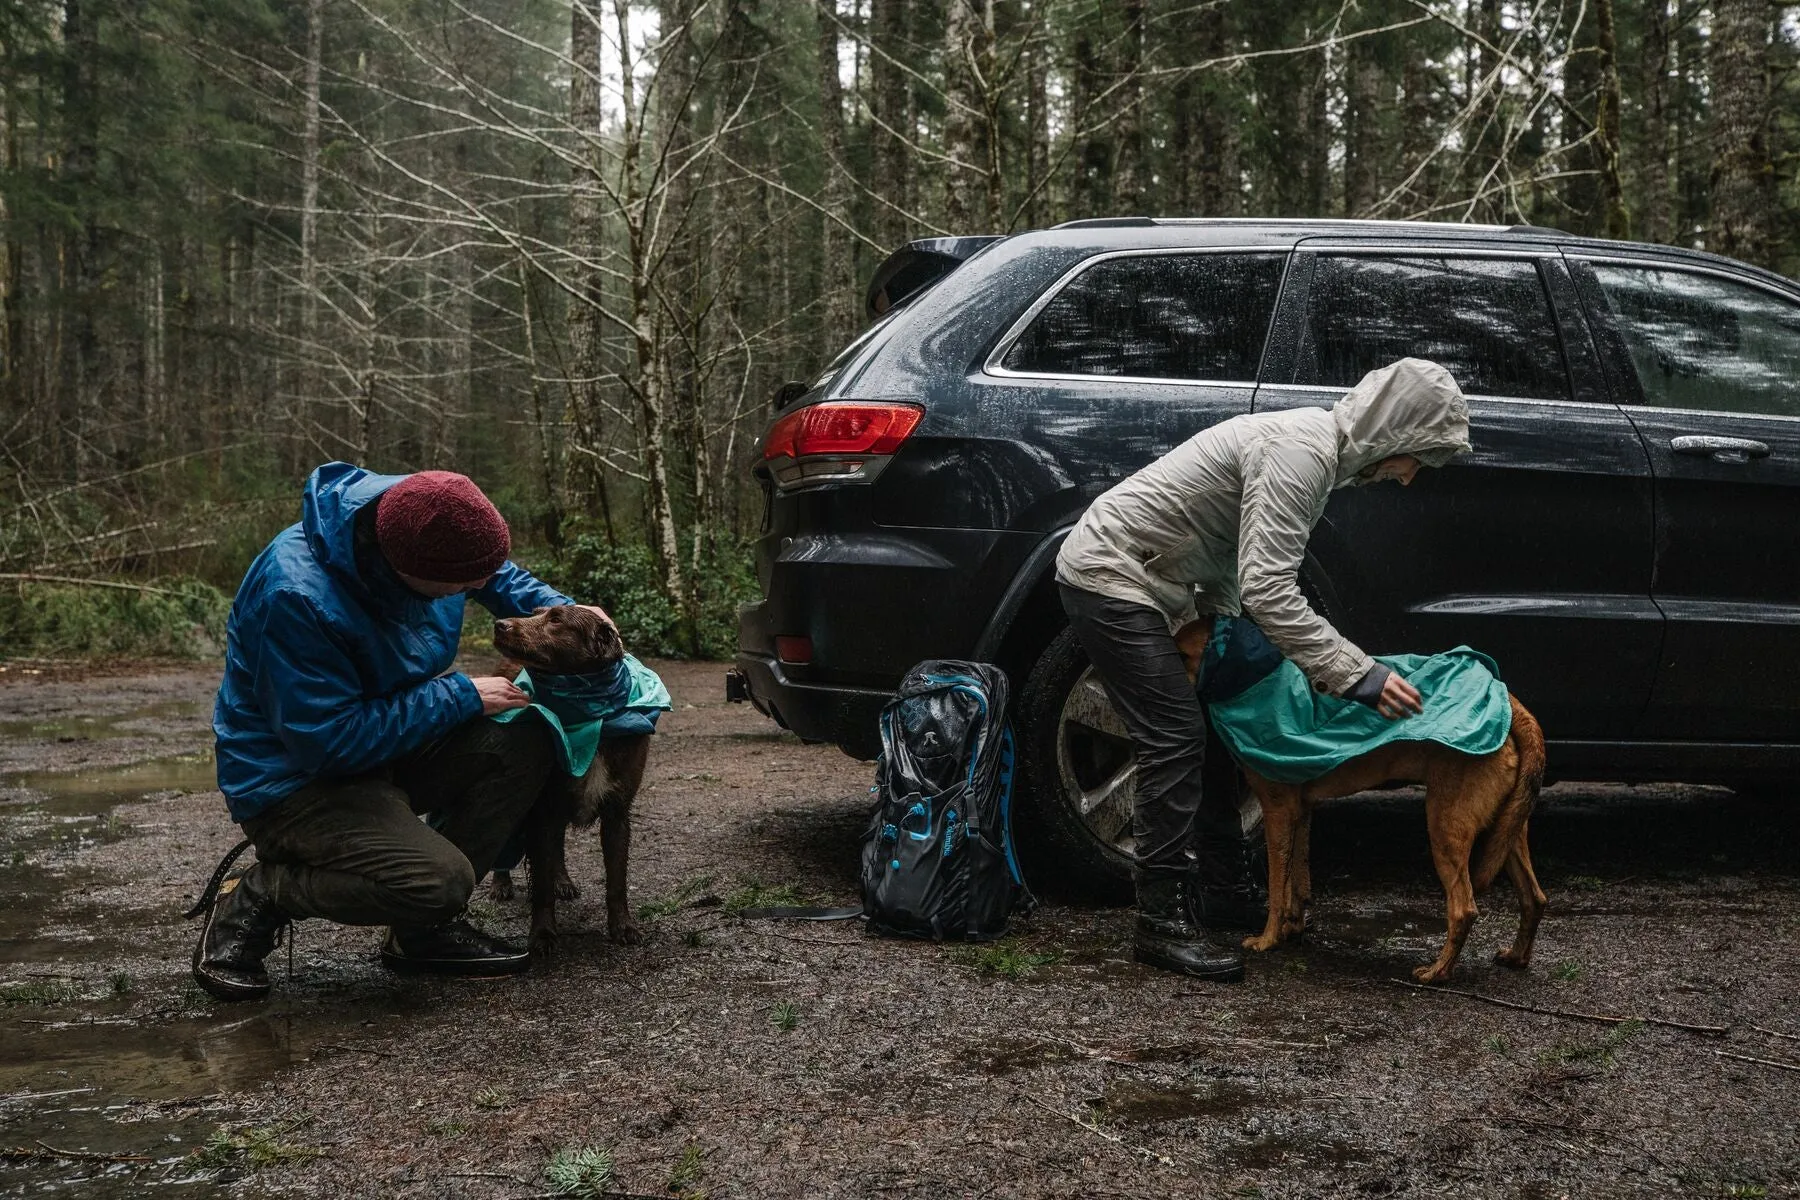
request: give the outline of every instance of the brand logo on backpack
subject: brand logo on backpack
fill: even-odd
[[[929,659],[910,670],[879,719],[883,751],[876,768],[875,804],[861,862],[864,911],[872,930],[895,935],[950,940],[985,940],[1003,935],[1014,908],[1035,904],[1019,873],[1010,823],[1015,746],[1007,721],[1008,685],[1004,672],[988,664]]]

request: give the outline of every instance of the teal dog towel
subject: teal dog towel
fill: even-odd
[[[1238,760],[1273,781],[1296,784],[1318,779],[1345,762],[1393,741],[1433,741],[1474,756],[1497,751],[1510,733],[1511,703],[1494,661],[1464,645],[1435,655],[1395,655],[1376,658],[1421,692],[1424,712],[1392,721],[1364,704],[1315,692],[1299,668],[1279,655],[1252,622],[1239,618],[1217,618],[1199,681],[1199,697],[1208,704],[1214,727]]]
[[[673,708],[670,696],[659,676],[628,653],[611,672],[579,675],[555,675],[522,670],[514,682],[534,700],[529,706],[500,713],[491,718],[504,724],[526,713],[537,713],[557,736],[558,753],[563,767],[572,776],[581,776],[588,770],[602,740],[654,732],[659,713]]]

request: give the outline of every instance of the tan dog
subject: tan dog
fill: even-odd
[[[1489,885],[1504,865],[1519,898],[1520,920],[1513,945],[1496,956],[1501,965],[1522,969],[1529,965],[1535,935],[1546,901],[1533,872],[1527,842],[1528,821],[1542,783],[1545,762],[1543,735],[1537,720],[1515,697],[1511,697],[1512,725],[1508,740],[1490,755],[1472,756],[1434,742],[1393,742],[1345,763],[1318,779],[1300,785],[1272,781],[1245,766],[1245,774],[1262,807],[1269,865],[1268,920],[1262,934],[1245,939],[1244,948],[1263,952],[1304,931],[1306,907],[1311,898],[1309,847],[1311,813],[1316,803],[1392,783],[1422,783],[1426,790],[1426,815],[1433,861],[1447,898],[1447,938],[1437,960],[1412,972],[1421,983],[1439,983],[1447,979],[1478,914],[1474,895]],[[1210,619],[1184,625],[1175,638],[1191,679],[1197,676],[1211,630]],[[1478,859],[1474,857],[1475,842],[1486,833]]]
[[[551,954],[557,937],[556,899],[572,899],[580,895],[566,868],[566,833],[569,826],[585,827],[599,821],[605,871],[608,932],[613,941],[636,945],[643,937],[629,907],[627,875],[631,830],[631,806],[644,776],[651,734],[603,740],[589,769],[579,778],[562,777],[551,782],[541,802],[527,818],[525,842],[531,877],[531,946],[534,954]],[[618,630],[598,608],[571,605],[543,608],[528,617],[502,620],[495,624],[494,646],[513,663],[555,674],[589,674],[618,663],[625,654]],[[496,899],[510,899],[514,891],[510,873],[496,871],[491,893]]]

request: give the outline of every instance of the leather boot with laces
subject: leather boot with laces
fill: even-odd
[[[385,965],[397,971],[472,976],[486,976],[522,973],[530,968],[529,952],[483,933],[461,917],[441,925],[423,928],[391,928],[380,952]]]
[[[292,918],[275,903],[259,866],[254,866],[223,886],[206,917],[193,958],[193,976],[200,987],[218,999],[229,1001],[258,999],[268,994],[271,984],[262,962],[277,944],[279,933]]]
[[[1247,841],[1215,848],[1196,856],[1189,890],[1191,919],[1202,928],[1261,932],[1267,921],[1266,880],[1266,854],[1262,853],[1260,829],[1253,844]]]
[[[1184,868],[1138,871],[1136,886],[1138,914],[1134,940],[1135,958],[1141,962],[1210,981],[1237,982],[1244,978],[1243,960],[1239,952],[1217,943],[1192,919],[1190,891],[1192,873]]]

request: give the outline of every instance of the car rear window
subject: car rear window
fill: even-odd
[[[1049,301],[1001,360],[1005,369],[1023,373],[1236,382],[1255,382],[1286,256],[1279,254],[1189,254],[1185,255],[1131,255],[1101,260],[1076,276]]]
[[[1535,261],[1507,258],[1383,257],[1320,254],[1310,291],[1307,322],[1295,383],[1351,387],[1369,372],[1406,356],[1435,360],[1450,371],[1466,394],[1566,400],[1571,392],[1555,320]]]
[[[1710,275],[1623,265],[1594,264],[1595,275],[1628,348],[1647,405],[1698,410],[1800,416],[1800,396],[1793,391],[1800,376],[1800,307],[1763,289]]]

